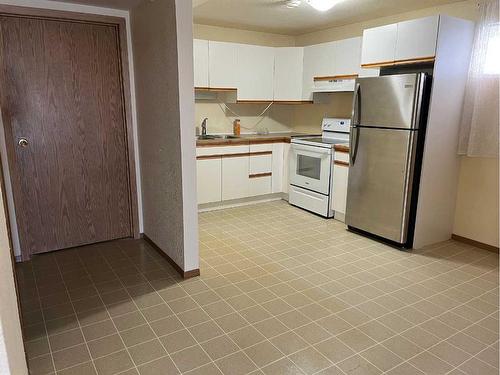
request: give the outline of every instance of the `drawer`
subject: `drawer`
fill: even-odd
[[[250,152],[260,152],[271,151],[272,153],[273,147],[273,143],[265,143],[261,144],[250,144]]]
[[[262,155],[254,155],[250,154],[249,171],[250,174],[255,174],[268,173],[272,172],[272,154]]]
[[[244,153],[249,153],[249,145],[239,145],[235,146],[231,146],[211,147],[196,147],[196,156],[222,155],[226,155]]]
[[[337,161],[345,162],[349,163],[349,155],[348,153],[340,152],[336,151],[334,154],[334,160]]]
[[[268,194],[272,193],[272,177],[270,176],[262,176],[264,177],[249,178],[249,186],[250,196],[256,196]]]

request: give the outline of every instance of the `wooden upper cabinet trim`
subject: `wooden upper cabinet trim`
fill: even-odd
[[[220,92],[230,92],[237,91],[237,88],[226,88],[208,87],[195,87],[195,90],[200,91]]]
[[[359,75],[357,74],[350,74],[346,75],[342,75],[328,76],[324,76],[314,77],[314,81],[328,81],[340,79],[355,79],[359,77]]]
[[[380,62],[360,65],[364,68],[370,68],[383,67],[401,65],[409,64],[413,64],[429,62],[434,62],[435,60],[435,56],[427,56],[429,57],[425,57],[410,59],[403,60],[389,61]]]

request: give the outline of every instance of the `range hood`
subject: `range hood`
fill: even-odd
[[[355,79],[358,76],[341,76],[335,77],[314,77],[314,84],[312,90],[315,93],[323,93],[346,92],[353,92],[355,88]]]

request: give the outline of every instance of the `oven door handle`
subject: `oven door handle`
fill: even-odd
[[[296,152],[299,151],[304,151],[313,154],[320,155],[318,154],[325,155],[330,155],[332,152],[330,148],[324,148],[320,147],[303,145],[299,144],[291,144],[291,149]]]

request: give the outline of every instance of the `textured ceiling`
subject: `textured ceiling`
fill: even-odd
[[[298,35],[331,27],[339,26],[424,8],[461,1],[463,0],[345,0],[335,6],[332,10],[323,13],[315,10],[304,2],[298,8],[290,9],[286,8],[284,0],[193,0],[194,14],[194,22],[201,24],[230,27],[259,31],[271,32],[290,35]]]

